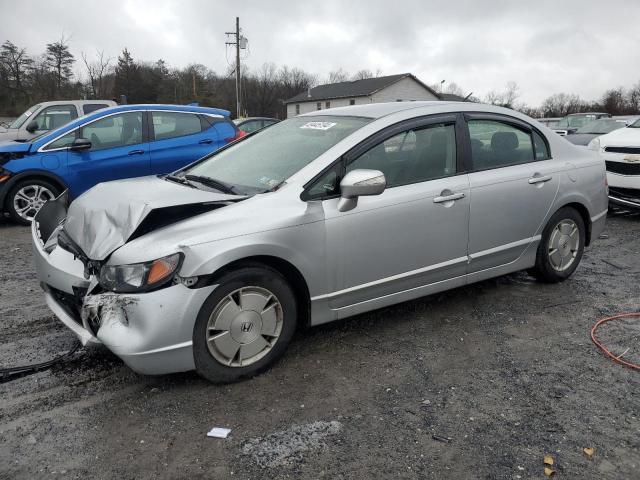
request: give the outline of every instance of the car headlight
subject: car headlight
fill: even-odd
[[[99,282],[104,289],[120,293],[142,292],[157,288],[171,281],[175,277],[184,256],[180,253],[176,253],[156,260],[142,263],[121,265],[105,265],[100,269]]]
[[[599,151],[600,149],[600,139],[597,137],[590,141],[587,147],[588,147],[588,149],[595,151]]]

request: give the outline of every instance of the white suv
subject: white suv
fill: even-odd
[[[0,127],[0,140],[15,140],[22,141],[29,140],[40,134],[59,127],[78,117],[106,107],[117,106],[116,102],[109,100],[69,100],[67,101],[52,101],[40,103],[29,108],[6,128]]]
[[[589,143],[588,148],[597,152],[606,162],[607,177],[609,188],[609,200],[612,205],[634,209],[640,209],[640,119],[626,127],[595,138]]]

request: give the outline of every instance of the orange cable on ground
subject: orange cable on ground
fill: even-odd
[[[636,370],[640,370],[640,365],[626,361],[621,358],[628,350],[617,356],[610,351],[596,338],[595,333],[598,327],[603,324],[610,321],[622,318],[627,318],[640,317],[640,312],[638,313],[625,313],[603,318],[597,321],[591,330],[591,338],[593,342],[605,355],[609,357],[615,362]]]

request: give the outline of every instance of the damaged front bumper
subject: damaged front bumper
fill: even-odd
[[[186,371],[194,369],[191,334],[200,308],[215,286],[192,289],[178,283],[155,291],[136,294],[120,294],[108,292],[94,293],[95,280],[85,278],[85,267],[82,262],[69,252],[48,242],[46,250],[38,230],[38,222],[34,221],[32,225],[32,237],[37,274],[45,293],[46,302],[54,314],[79,338],[83,345],[102,344],[123,360],[131,369],[144,374],[162,374]]]

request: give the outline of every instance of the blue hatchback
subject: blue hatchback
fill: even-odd
[[[27,142],[6,141],[0,143],[0,209],[20,223],[28,224],[43,203],[67,189],[72,199],[100,182],[126,178],[168,173],[184,166],[244,135],[230,120],[228,111],[211,108],[170,105],[127,105],[103,109],[77,119],[56,130],[48,132]]]

